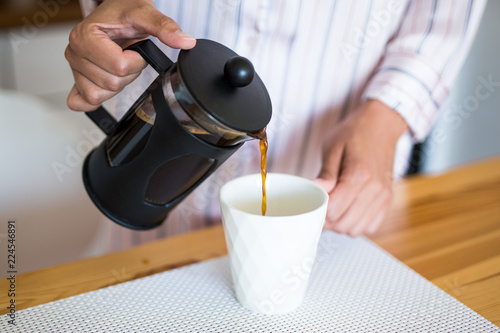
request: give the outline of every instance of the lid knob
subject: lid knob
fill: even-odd
[[[255,73],[254,68],[252,64],[249,60],[241,56],[233,57],[226,62],[224,68],[224,76],[226,80],[231,86],[238,87],[243,87],[249,85],[252,81],[254,77]]]

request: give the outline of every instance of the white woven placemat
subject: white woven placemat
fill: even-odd
[[[227,256],[165,272],[16,312],[17,327],[8,324],[6,315],[1,317],[0,332],[73,332],[230,332],[455,332],[500,332],[500,329],[435,286],[365,238],[353,239],[327,231],[322,235],[307,294],[304,302],[298,310],[290,314],[271,316],[253,313],[240,306],[233,295],[230,270]]]

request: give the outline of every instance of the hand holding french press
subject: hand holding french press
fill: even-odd
[[[152,1],[108,0],[100,6],[72,31],[66,55],[75,76],[75,84],[68,98],[68,106],[74,110],[91,111],[86,114],[109,136],[87,156],[83,166],[83,180],[86,190],[96,206],[113,221],[133,229],[148,229],[161,225],[170,210],[210,175],[247,140],[261,137],[271,117],[271,102],[266,89],[250,62],[221,44],[207,40],[196,41],[191,37],[182,33],[176,23],[156,10]],[[118,123],[100,104],[114,95],[139,75],[147,62],[160,74]],[[145,38],[151,35],[158,37],[160,41],[169,46],[187,49],[180,52],[177,63],[172,62],[153,42]],[[144,39],[122,50],[122,46],[135,39]]]
[[[75,79],[75,83],[66,101],[70,109],[77,111],[93,111],[102,103],[115,95],[136,78],[147,65],[140,55],[135,52],[121,49],[151,35],[157,37],[163,43],[171,48],[190,49],[195,45],[195,39],[181,31],[177,23],[157,10],[152,0],[106,0],[72,30],[70,35],[69,44],[65,51],[65,55],[71,67]]]

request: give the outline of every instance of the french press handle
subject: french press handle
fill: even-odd
[[[138,52],[148,63],[154,70],[158,72],[162,77],[166,72],[173,64],[173,63],[151,40],[147,39],[135,43],[124,49],[127,50],[132,50]],[[106,135],[110,135],[114,130],[118,122],[114,118],[103,106],[99,106],[96,110],[85,113]]]

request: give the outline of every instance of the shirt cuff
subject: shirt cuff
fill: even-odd
[[[440,73],[427,64],[425,59],[416,54],[400,52],[396,54],[392,54],[386,57],[366,88],[364,94],[364,99],[376,99],[382,102],[397,112],[404,118],[408,125],[414,141],[423,141],[430,131],[440,106],[445,100],[449,92],[445,84],[442,82]]]

